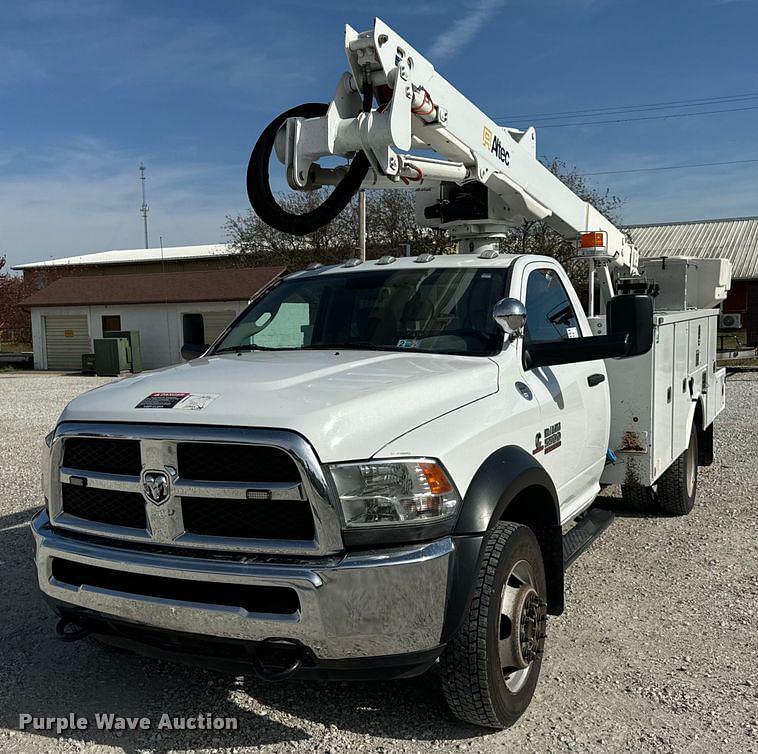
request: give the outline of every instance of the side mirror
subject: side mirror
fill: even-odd
[[[208,348],[208,344],[184,344],[181,349],[181,357],[186,361],[190,361],[203,355]]]
[[[523,303],[517,299],[513,298],[504,298],[497,302],[493,308],[493,317],[499,326],[507,336],[511,339],[522,335],[526,320],[526,311]]]
[[[637,356],[647,353],[653,346],[653,301],[650,296],[635,294],[624,294],[612,297],[608,302],[606,309],[606,330],[609,335],[619,335],[626,334],[628,338],[627,350],[623,357]]]
[[[529,343],[524,348],[524,364],[526,369],[602,359],[615,358],[626,358],[646,354],[653,346],[653,305],[651,297],[645,295],[625,294],[613,297],[607,304],[606,335],[575,338],[555,341]]]

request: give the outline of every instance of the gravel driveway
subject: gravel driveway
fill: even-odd
[[[446,714],[434,672],[413,681],[364,684],[288,683],[268,686],[248,677],[230,678],[193,668],[113,653],[90,641],[64,645],[54,637],[52,616],[37,594],[27,522],[39,505],[39,444],[68,399],[107,380],[86,377],[1,373],[0,380],[0,560],[3,570],[0,634],[0,752],[127,752],[188,750],[368,752],[485,751],[532,752],[758,752],[758,544],[756,474],[758,467],[758,373],[729,379],[727,411],[717,423],[715,465],[701,471],[698,507],[685,519],[648,518],[620,513],[612,528],[568,571],[566,613],[549,621],[547,653],[533,705],[514,729],[492,735],[458,725]],[[49,716],[102,713],[159,718],[161,714],[234,716],[240,721],[237,732],[141,731],[120,733],[91,730],[62,734],[18,731],[19,713]]]

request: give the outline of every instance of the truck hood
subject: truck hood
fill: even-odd
[[[253,352],[213,356],[157,371],[140,374],[99,387],[74,399],[65,409],[59,421],[133,422],[212,425],[286,429],[298,432],[310,441],[323,462],[369,458],[392,440],[437,417],[498,391],[498,368],[490,358],[425,354],[328,351]],[[136,408],[153,393],[190,394],[194,398],[168,408]],[[166,404],[179,399],[168,397]]]

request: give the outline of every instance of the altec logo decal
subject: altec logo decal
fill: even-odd
[[[505,149],[498,136],[494,135],[491,129],[484,125],[483,130],[483,136],[482,141],[484,146],[508,167],[510,164],[510,153]]]

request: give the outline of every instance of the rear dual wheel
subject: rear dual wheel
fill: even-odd
[[[698,465],[698,441],[696,428],[693,424],[687,449],[679,456],[659,479],[657,487],[657,501],[659,508],[664,515],[677,516],[686,515],[693,509],[697,491]]]
[[[546,589],[544,567],[540,547],[531,529],[516,523],[502,522],[497,524],[488,538],[472,601],[459,632],[446,648],[441,659],[443,690],[448,705],[456,717],[472,724],[498,729],[512,726],[528,707],[538,680],[544,647],[546,618]]]
[[[635,484],[622,484],[622,497],[630,509],[641,512],[657,510],[665,515],[672,516],[685,516],[693,509],[697,492],[698,466],[698,439],[696,427],[693,423],[688,445],[684,452],[677,458],[661,476],[654,487],[646,487]]]

